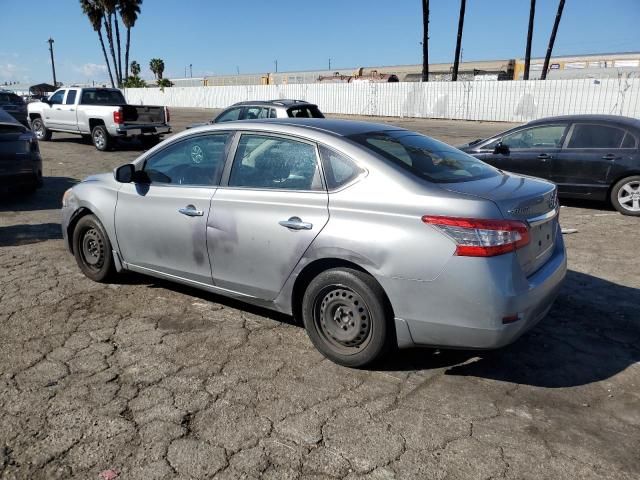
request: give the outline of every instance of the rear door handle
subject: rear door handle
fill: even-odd
[[[605,160],[614,160],[618,158],[620,158],[614,154],[610,153],[602,156],[601,158]]]
[[[552,157],[552,156],[548,154],[544,153],[540,153],[537,158],[543,161],[545,161],[553,158]]]
[[[294,230],[311,230],[313,226],[312,224],[307,222],[303,222],[299,217],[294,216],[287,220],[279,221],[279,225]]]
[[[186,207],[182,208],[179,209],[178,212],[184,215],[192,217],[199,216],[203,216],[205,211],[199,210],[193,205],[187,205]]]

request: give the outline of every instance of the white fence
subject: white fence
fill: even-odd
[[[132,104],[163,105],[172,107],[224,108],[238,101],[289,98],[301,99],[316,103],[325,113],[360,115],[521,122],[548,116],[591,113],[623,115],[640,118],[640,78],[609,78],[597,80],[592,79],[511,81],[491,82],[487,81],[465,82],[317,84],[186,87],[134,89],[126,89],[127,101]]]

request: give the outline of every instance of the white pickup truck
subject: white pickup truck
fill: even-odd
[[[79,134],[90,140],[98,150],[105,151],[111,148],[116,138],[126,138],[139,137],[148,147],[158,143],[161,135],[171,132],[168,108],[160,106],[142,106],[128,105],[121,91],[113,88],[63,88],[58,90],[45,100],[28,104],[28,121],[37,138],[42,141],[50,140],[53,132],[61,132]]]

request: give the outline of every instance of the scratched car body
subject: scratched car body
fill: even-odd
[[[195,128],[174,136],[114,172],[92,176],[65,192],[62,211],[64,237],[84,274],[99,282],[120,271],[129,270],[171,280],[300,317],[314,345],[327,357],[342,365],[361,366],[371,363],[393,347],[429,346],[482,349],[496,348],[511,343],[547,314],[566,274],[566,255],[558,220],[556,186],[543,180],[504,173],[454,148],[419,134],[387,125],[342,120],[274,119],[266,121],[245,121]]]

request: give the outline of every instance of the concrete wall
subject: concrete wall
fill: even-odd
[[[286,98],[307,100],[317,104],[325,113],[363,115],[521,122],[554,115],[593,113],[622,115],[640,118],[640,78],[607,78],[598,80],[590,79],[532,81],[393,83],[316,84],[188,87],[133,89],[126,89],[125,94],[129,103],[175,107],[224,108],[238,101]]]

